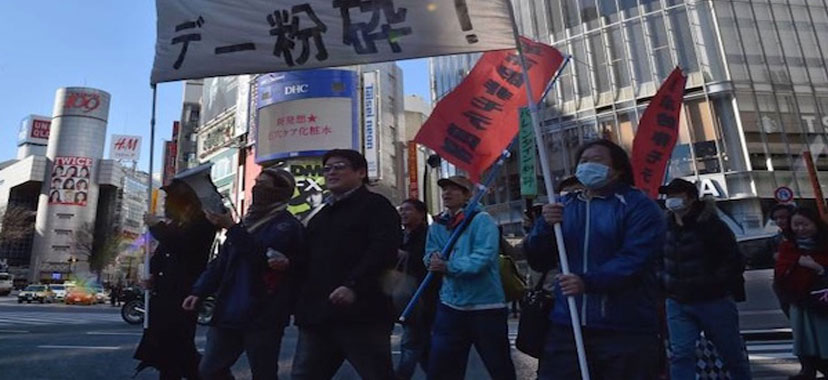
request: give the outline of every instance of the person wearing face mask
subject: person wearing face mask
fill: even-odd
[[[696,343],[703,330],[707,339],[713,342],[726,368],[734,379],[751,379],[749,363],[742,349],[743,345],[739,330],[739,323],[736,301],[744,301],[744,263],[733,232],[716,214],[715,202],[699,200],[697,186],[685,180],[678,178],[659,188],[659,193],[666,195],[667,219],[668,228],[660,264],[659,279],[667,297],[666,304],[667,321],[672,355],[670,359],[670,379],[696,379]]]
[[[779,256],[774,269],[774,279],[780,292],[790,303],[790,319],[794,341],[793,346],[793,353],[798,356],[802,366],[801,372],[788,379],[815,379],[817,369],[824,375],[828,374],[828,315],[816,310],[808,298],[817,281],[824,280],[828,266],[828,227],[813,209],[799,208],[792,212],[788,222],[787,237],[779,246]]]
[[[196,309],[200,301],[215,293],[216,302],[207,337],[205,353],[198,369],[203,380],[233,378],[230,369],[243,351],[247,355],[253,379],[278,379],[278,360],[283,332],[289,320],[307,254],[304,226],[286,209],[295,189],[295,180],[289,172],[276,168],[266,168],[258,176],[252,189],[252,203],[244,218],[236,224],[230,213],[218,214],[205,211],[207,219],[218,228],[227,229],[227,237],[217,257],[211,261],[192,288],[191,295],[184,300],[181,308],[192,311]]]
[[[562,302],[556,302],[550,315],[551,325],[547,334],[545,348],[539,362],[538,379],[580,379],[577,356],[566,296],[575,297],[580,319],[591,377],[642,380],[656,379],[658,356],[657,286],[654,262],[663,245],[665,223],[658,205],[634,186],[634,177],[629,158],[623,148],[607,140],[595,140],[585,144],[578,150],[576,175],[584,190],[572,192],[561,198],[560,203],[545,204],[542,214],[523,244],[531,268],[542,273],[558,265],[558,254],[553,224],[561,223],[571,274],[557,276],[556,297]]]

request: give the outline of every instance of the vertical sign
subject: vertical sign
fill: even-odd
[[[363,128],[364,152],[368,165],[367,174],[369,179],[381,179],[379,143],[379,128],[380,122],[378,101],[379,95],[378,71],[372,71],[363,73]]]
[[[419,169],[417,144],[413,141],[408,141],[407,145],[408,155],[408,165],[409,187],[409,198],[414,199],[419,199],[418,168]]]
[[[132,161],[138,161],[140,156],[141,138],[140,136],[117,135],[112,135],[110,150],[110,157],[115,160]]]
[[[536,159],[534,133],[529,108],[521,108],[519,116],[519,149],[520,153],[519,160],[520,184],[521,194],[523,197],[532,198],[536,197],[538,192],[537,188]]]

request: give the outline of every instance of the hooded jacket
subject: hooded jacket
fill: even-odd
[[[500,277],[498,256],[500,235],[496,224],[488,213],[482,211],[479,204],[475,208],[476,213],[455,244],[446,266],[447,270],[443,277],[443,283],[439,293],[441,302],[448,305],[463,308],[479,306],[505,306],[505,297]],[[429,227],[424,262],[427,266],[433,253],[442,251],[453,231],[448,228],[447,224],[436,222]]]
[[[570,193],[563,197],[564,212],[562,227],[570,271],[580,276],[585,284],[585,294],[575,297],[583,326],[597,329],[651,333],[657,331],[657,285],[655,271],[655,261],[663,246],[665,227],[663,214],[657,205],[641,191],[624,184],[617,184],[607,195],[589,198],[582,192]],[[530,266],[537,271],[550,270],[558,261],[557,245],[553,227],[548,224],[540,217],[523,243]],[[556,302],[550,318],[556,325],[570,326],[570,316],[567,302]],[[560,287],[556,285],[555,291],[558,300],[564,300]]]
[[[668,228],[661,263],[660,280],[667,297],[684,303],[715,300],[727,296],[732,296],[739,301],[744,300],[744,280],[742,276],[744,269],[744,261],[733,233],[727,225],[717,217],[714,200],[694,202],[688,213],[682,219],[684,224],[680,226],[675,219],[675,214],[671,211],[667,213],[667,222]]]

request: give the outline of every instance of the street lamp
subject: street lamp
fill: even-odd
[[[74,265],[78,260],[76,257],[72,256],[70,256],[68,260],[70,267],[70,273],[71,275],[74,271]]]

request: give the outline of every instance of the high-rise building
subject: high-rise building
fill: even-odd
[[[688,75],[678,141],[670,161],[666,180],[681,177],[697,182],[703,194],[715,197],[725,219],[738,236],[759,235],[768,229],[767,211],[774,202],[774,190],[783,185],[792,189],[799,204],[812,205],[814,195],[801,153],[811,150],[817,170],[828,171],[828,77],[826,57],[828,50],[828,10],[824,1],[594,0],[516,0],[516,16],[523,35],[548,43],[574,58],[545,102],[543,127],[556,178],[573,172],[573,152],[580,143],[597,138],[609,138],[630,151],[640,116],[661,83],[677,65]],[[516,167],[512,161],[488,198],[494,213],[510,232],[520,233],[521,204]],[[433,57],[431,64],[434,98],[439,98],[454,87],[472,66],[476,56]],[[817,175],[822,183],[828,182],[828,172]]]

